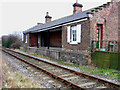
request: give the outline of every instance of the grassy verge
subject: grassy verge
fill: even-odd
[[[58,63],[63,65],[75,67],[80,68],[80,70],[82,70],[84,72],[89,73],[95,75],[97,75],[105,77],[112,79],[115,79],[120,80],[120,71],[112,69],[110,69],[98,68],[92,65],[90,66],[80,66],[78,65],[65,62],[62,60],[55,60],[45,56],[34,53],[27,52],[28,54],[43,58],[48,59],[52,61],[54,61]],[[19,50],[22,51],[24,50]]]
[[[2,61],[2,77],[3,75],[2,84],[2,88],[44,88],[41,84],[34,80],[33,78],[25,76],[25,75],[17,70],[10,65],[12,64],[9,64],[4,58]]]
[[[30,78],[28,78],[23,75],[19,73],[7,72],[5,75],[5,79],[6,77],[4,84],[2,88],[38,88],[36,87],[40,88],[42,86],[38,86],[38,84],[37,84]]]
[[[107,77],[111,79],[115,79],[120,80],[120,72],[118,70],[110,69],[99,68],[95,67],[96,68],[90,67],[81,67],[80,65],[80,69],[84,71],[89,72],[91,74],[93,74],[101,76]]]

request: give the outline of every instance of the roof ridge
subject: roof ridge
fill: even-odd
[[[55,25],[61,24],[63,21],[65,24],[66,22],[73,21],[73,20],[76,20],[84,17],[87,17],[87,14],[89,14],[90,11],[90,14],[93,14],[93,11],[97,10],[98,8],[104,7],[104,6],[109,5],[111,2],[107,2],[107,4],[103,4],[97,7],[95,7],[75,14],[69,15],[68,16],[65,16],[46,23],[44,23],[40,25],[35,25],[34,27],[30,28],[28,30],[24,31],[24,33],[30,32],[30,31],[36,31],[36,29],[39,29],[39,30],[45,28],[51,27]],[[66,18],[68,18],[67,20]],[[94,10],[92,11],[92,10]],[[57,21],[59,21],[57,22]],[[64,20],[63,20],[64,19]]]

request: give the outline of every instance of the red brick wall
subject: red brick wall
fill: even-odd
[[[119,53],[120,51],[120,1],[118,4],[118,35],[119,47],[118,46],[119,49]]]
[[[50,46],[54,46],[53,47],[55,46],[60,47],[62,46],[62,31],[60,30],[61,31],[56,31],[50,32]]]
[[[61,30],[57,31],[57,30],[59,29],[55,29],[56,31],[54,31],[50,32],[50,46],[53,47],[62,47],[62,31]],[[47,45],[48,41],[47,39],[49,38],[47,37],[48,33],[47,32],[43,32],[41,33],[40,31],[39,36],[40,40],[39,38],[40,42],[39,40],[39,45],[41,48],[41,41],[42,37],[41,37],[43,34],[44,38],[44,44],[46,48],[48,44]],[[30,34],[30,46],[33,47],[37,46],[37,34]]]
[[[76,6],[75,5],[73,13],[76,14],[74,13],[82,12],[82,7]]]
[[[37,34],[30,34],[30,46],[32,47],[37,46]]]
[[[98,10],[98,12],[93,11],[95,12],[94,13],[92,17],[90,18],[91,24],[91,31],[90,29],[91,33],[90,31],[91,39],[92,40],[96,40],[97,36],[96,37],[97,33],[97,29],[96,31],[97,27],[97,24],[103,24],[103,40],[107,40],[109,41],[116,40],[117,42],[118,38],[118,3],[112,3],[114,4],[110,3],[112,4],[108,5],[107,6],[102,8],[102,10]]]
[[[120,1],[118,4],[118,38],[120,42]]]
[[[90,28],[90,22],[88,21],[83,21],[85,22],[81,22],[82,27],[82,31],[81,42],[80,44],[68,44],[67,41],[67,26],[64,26],[62,32],[62,46],[63,50],[70,50],[77,51],[81,50],[79,51],[84,50],[89,50],[90,40],[90,30],[89,32]]]
[[[51,20],[51,18],[44,18],[47,20],[44,22],[50,22]]]

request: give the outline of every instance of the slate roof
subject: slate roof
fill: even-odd
[[[45,23],[46,24],[37,25],[23,32],[24,33],[26,33],[33,32],[33,33],[37,31],[42,31],[44,29],[48,29],[48,28],[60,25],[70,22],[77,20],[83,19],[84,18],[88,18],[88,15],[86,14],[91,13],[95,10],[99,8],[97,7],[98,8],[94,8],[81,12],[82,13],[78,13],[65,17],[64,17],[60,19],[49,22]],[[105,5],[103,5],[98,7],[101,8],[103,6]]]
[[[58,25],[67,23],[68,22],[76,20],[83,18],[88,17],[86,13],[87,12],[88,12],[88,10],[81,13],[77,13],[73,15],[68,16],[60,19],[49,22],[46,23],[41,25],[37,25],[23,32],[26,33],[33,31],[40,30],[41,30],[45,28],[47,28]]]

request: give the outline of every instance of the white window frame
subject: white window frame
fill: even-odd
[[[70,35],[70,44],[77,44],[77,25],[73,26],[71,26],[70,31],[71,32]],[[73,37],[74,39],[73,35],[73,31],[76,31],[76,41],[73,41]]]
[[[68,26],[67,29],[67,42],[70,44],[80,44],[81,42],[81,24],[77,24],[79,25],[72,26]],[[73,33],[72,35],[73,29],[74,31],[76,27],[76,41],[73,41]]]
[[[26,38],[25,43],[27,43],[27,35],[25,35]]]
[[[81,43],[82,38],[81,40],[82,37],[81,35],[82,33],[82,29],[81,24],[78,24],[77,27],[77,32],[78,30],[77,35],[77,40],[78,44]]]

